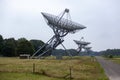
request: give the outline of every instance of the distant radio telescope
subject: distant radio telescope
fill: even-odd
[[[83,47],[84,50],[85,49],[90,48],[86,46],[90,44],[90,42],[83,41],[84,38],[82,36],[81,40],[77,41],[79,40],[74,40],[74,42],[78,45],[77,52],[80,53]]]

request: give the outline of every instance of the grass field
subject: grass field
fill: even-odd
[[[116,63],[120,64],[120,56],[114,56],[113,58],[109,58],[110,60]]]
[[[49,77],[43,75],[39,75],[30,73],[19,73],[11,72],[13,73],[9,72],[0,72],[0,80],[63,80],[61,79]]]
[[[0,58],[0,80],[69,80],[70,69],[71,67],[71,76],[73,80],[108,80],[108,79],[104,73],[103,69],[101,67],[97,61],[94,61],[92,57],[75,57],[72,59],[65,58],[62,60],[56,60],[52,57],[53,58],[48,57],[50,58],[42,59],[27,59],[11,58]],[[33,68],[33,64],[35,64],[35,68]],[[34,74],[33,72],[34,70]]]

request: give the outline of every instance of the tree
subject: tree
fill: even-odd
[[[33,46],[36,52],[42,45],[43,47],[44,43],[44,42],[40,40],[30,40],[30,42]]]
[[[33,46],[36,52],[39,48],[41,48],[45,43],[43,41],[39,40],[30,40],[30,41]],[[45,49],[45,47],[44,47],[35,55],[38,55],[42,53],[43,53],[43,52]]]
[[[0,55],[2,54],[3,44],[3,40],[4,42],[2,35],[0,35]]]
[[[2,52],[3,56],[8,56],[9,57],[18,55],[16,53],[16,46],[17,46],[16,42],[14,38],[8,38],[10,39],[6,39],[4,40]]]
[[[104,51],[102,51],[102,54],[107,57],[111,56],[109,55],[116,56],[120,56],[120,49],[108,49]]]
[[[32,45],[29,41],[24,38],[20,38],[19,40],[18,38],[17,44],[18,42],[17,51],[18,55],[23,54],[28,54],[32,55],[34,52],[35,51]]]

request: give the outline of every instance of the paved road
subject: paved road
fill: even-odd
[[[112,62],[104,59],[105,58],[100,57],[96,57],[97,60],[101,65],[104,69],[106,74],[109,78],[111,80],[120,80],[120,65]]]

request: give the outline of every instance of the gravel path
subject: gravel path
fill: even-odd
[[[100,57],[96,57],[97,60],[101,65],[104,69],[106,74],[110,80],[120,80],[120,65],[112,62],[104,59],[105,58]]]

